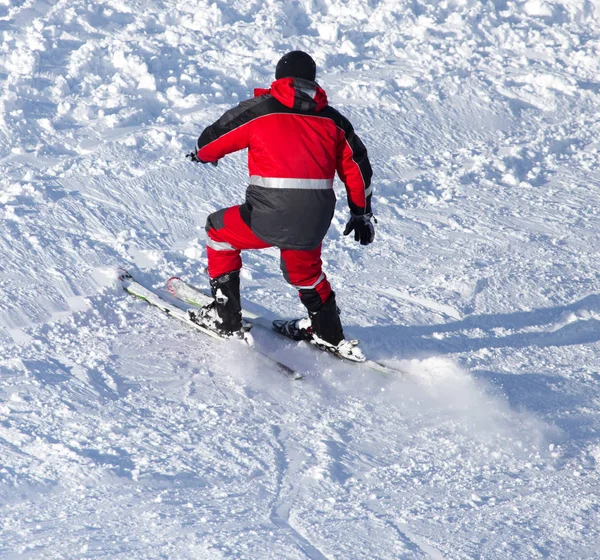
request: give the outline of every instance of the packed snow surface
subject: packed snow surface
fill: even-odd
[[[0,0],[0,558],[490,559],[600,558],[600,260],[600,2],[572,0],[293,0],[133,0]],[[347,336],[359,338],[367,355],[405,370],[405,375],[385,377],[257,331],[258,343],[306,374],[304,381],[290,381],[239,344],[211,340],[123,293],[115,278],[122,265],[159,290],[173,274],[205,287],[204,221],[212,210],[242,202],[247,179],[244,154],[229,156],[216,168],[184,160],[202,129],[258,87],[269,87],[278,57],[292,49],[307,50],[318,63],[318,79],[334,106],[349,117],[369,150],[374,169],[376,242],[365,249],[342,234],[347,215],[343,186],[337,182],[338,208],[324,246],[324,267],[337,292]],[[244,254],[243,297],[248,310],[270,317],[298,316],[303,308],[281,275],[276,249]]]

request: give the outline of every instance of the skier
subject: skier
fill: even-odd
[[[283,56],[277,64],[274,81],[269,89],[256,89],[254,98],[242,102],[204,130],[198,140],[196,150],[187,156],[195,162],[216,164],[226,154],[247,148],[250,179],[244,204],[219,210],[209,215],[206,222],[208,267],[213,302],[201,310],[200,320],[225,336],[242,336],[240,289],[241,250],[276,247],[281,250],[281,269],[286,280],[298,290],[301,301],[307,309],[309,318],[276,322],[275,329],[295,339],[311,339],[318,346],[348,358],[360,358],[361,352],[345,340],[334,293],[322,269],[321,246],[333,217],[336,201],[333,185],[336,170],[346,189],[350,215],[344,235],[354,232],[355,240],[366,246],[374,240],[371,204],[372,190],[370,185],[372,172],[366,149],[348,120],[328,104],[326,93],[316,82],[316,64],[309,55],[301,51],[292,51]]]

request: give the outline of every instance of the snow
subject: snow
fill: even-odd
[[[71,1],[1,0],[0,13],[0,558],[447,558],[599,558],[598,512],[600,444],[600,278],[599,274],[600,120],[600,7],[597,2],[562,1],[388,0],[328,0],[208,2],[201,0]],[[374,167],[376,242],[365,249],[342,235],[347,216],[343,187],[337,182],[338,205],[322,258],[338,296],[347,335],[358,338],[369,356],[408,371],[405,376],[385,377],[257,332],[258,343],[307,374],[301,382],[290,382],[242,346],[210,340],[122,293],[114,271],[124,265],[159,289],[172,274],[205,286],[204,221],[209,212],[242,201],[246,178],[244,154],[229,156],[217,168],[197,166],[184,159],[203,127],[258,88],[269,86],[278,57],[296,47],[311,52],[318,65],[318,80],[335,106],[348,116],[368,148]],[[298,315],[302,310],[295,294],[281,277],[277,250],[244,254],[243,297],[249,310],[272,317]]]

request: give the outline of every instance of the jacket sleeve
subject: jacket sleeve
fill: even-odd
[[[337,158],[336,165],[338,174],[346,188],[349,208],[354,215],[363,215],[371,212],[372,189],[371,185],[372,171],[366,148],[347,119],[342,117],[338,125],[339,135],[337,147]]]
[[[256,117],[256,106],[263,100],[259,97],[242,102],[236,107],[223,114],[220,119],[205,129],[197,141],[197,157],[204,162],[214,162],[228,154],[248,147],[249,141],[249,123]]]

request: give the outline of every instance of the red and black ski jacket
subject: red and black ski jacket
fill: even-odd
[[[246,201],[240,208],[242,218],[257,236],[272,245],[286,249],[313,249],[321,243],[330,225],[336,202],[333,184],[336,170],[346,188],[348,203],[353,214],[360,215],[371,212],[371,183],[372,171],[366,149],[348,120],[328,104],[326,93],[315,82],[293,78],[282,78],[272,83],[270,90],[256,90],[254,98],[245,101],[227,112],[216,122],[205,129],[197,142],[197,157],[204,162],[215,162],[229,153],[248,148],[249,187],[246,192]]]

